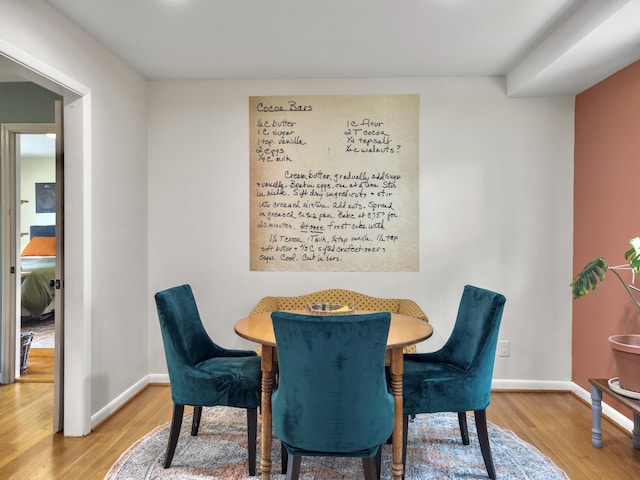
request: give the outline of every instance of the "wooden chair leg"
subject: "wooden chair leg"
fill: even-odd
[[[363,457],[362,460],[365,480],[377,480],[378,478],[376,471],[376,456],[367,458]]]
[[[496,480],[496,474],[489,442],[486,415],[486,410],[476,410],[474,413],[477,432],[481,450],[489,478],[492,480]]]
[[[165,469],[170,467],[175,451],[182,423],[184,409],[184,405],[174,404],[172,420],[167,448],[165,456],[164,467]]]
[[[257,435],[257,408],[247,408],[247,424],[248,446],[248,451],[249,459],[248,457],[249,475],[254,477],[256,473],[256,457]]]
[[[202,411],[203,406],[194,406],[193,417],[191,432],[192,437],[193,436],[197,436],[201,419]]]
[[[381,474],[381,467],[382,449],[382,445],[380,445],[377,452],[375,456],[375,461],[376,471],[377,475],[376,476],[377,480],[380,480]]]
[[[403,424],[402,447],[402,460],[403,470],[402,479],[404,480],[405,477],[406,467],[407,443],[408,441],[408,433],[409,415],[403,415]],[[412,417],[415,418],[415,415]]]
[[[283,443],[281,443],[281,466],[282,474],[287,474],[288,466],[288,460],[289,458],[288,451]]]
[[[469,445],[469,439],[466,412],[458,412],[458,418],[460,429],[463,445]]]
[[[286,480],[298,480],[300,474],[301,460],[301,456],[288,455],[287,470]]]

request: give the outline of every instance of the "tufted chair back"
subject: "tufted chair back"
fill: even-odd
[[[278,386],[272,397],[272,410],[274,430],[285,446],[291,462],[287,469],[288,473],[298,471],[300,456],[328,456],[359,457],[372,460],[379,451],[380,445],[388,439],[393,428],[394,416],[393,398],[386,388],[384,360],[391,315],[387,312],[355,315],[327,316],[300,315],[283,312],[272,312],[272,319],[278,348],[279,368]],[[366,473],[368,463],[364,460]]]
[[[454,328],[449,338],[443,347],[436,352],[405,355],[403,381],[403,405],[405,424],[407,426],[407,416],[422,413],[449,412],[457,412],[464,445],[469,443],[466,419],[466,411],[474,411],[480,445],[489,477],[495,479],[495,471],[489,445],[486,418],[486,409],[490,402],[492,377],[499,329],[506,300],[503,295],[489,290],[467,285],[463,291]],[[407,429],[405,425],[403,445],[403,455],[406,455],[406,435]]]

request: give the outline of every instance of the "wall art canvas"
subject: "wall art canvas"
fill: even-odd
[[[56,197],[55,182],[49,183],[36,183],[35,185],[36,213],[55,213],[56,209]]]

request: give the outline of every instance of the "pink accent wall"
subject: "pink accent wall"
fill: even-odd
[[[625,264],[624,253],[630,246],[628,240],[640,234],[640,61],[638,61],[576,96],[575,115],[574,205],[574,243],[573,266],[574,274],[590,261],[601,255],[609,266]],[[589,391],[588,377],[612,378],[617,374],[608,342],[608,336],[620,333],[640,333],[640,314],[613,273],[609,272],[606,279],[595,292],[573,302],[572,380]],[[613,406],[628,415],[626,408],[619,404]],[[630,272],[624,272],[630,281]]]

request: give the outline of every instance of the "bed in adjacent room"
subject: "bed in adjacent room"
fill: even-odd
[[[23,317],[42,318],[53,311],[55,289],[53,285],[55,278],[56,253],[55,236],[55,225],[48,225],[44,226],[30,226],[30,241],[23,250],[20,257],[21,269],[21,301]]]

